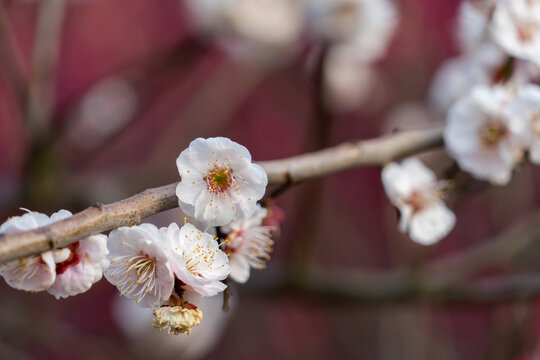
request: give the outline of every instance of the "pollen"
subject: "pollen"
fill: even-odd
[[[506,125],[501,121],[497,119],[489,119],[485,125],[478,130],[478,135],[483,145],[487,147],[491,147],[497,145],[501,139],[505,137],[508,132]]]
[[[217,195],[220,199],[224,197],[224,193],[231,188],[235,184],[235,180],[232,174],[232,169],[228,168],[218,167],[214,162],[214,167],[208,173],[203,176],[203,180],[207,184],[207,188],[211,194]]]

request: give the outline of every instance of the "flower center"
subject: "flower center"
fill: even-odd
[[[540,25],[538,22],[530,20],[525,20],[527,21],[522,21],[518,24],[517,25],[518,36],[521,41],[525,43],[529,43],[533,41],[536,32],[538,32]]]
[[[34,276],[41,270],[40,266],[45,263],[39,255],[37,256],[32,256],[15,261],[2,266],[2,271],[6,271],[12,273],[12,278],[8,279],[10,283],[17,282],[15,283],[22,284],[26,280]],[[15,266],[10,266],[13,264]]]
[[[156,263],[156,259],[149,256],[143,253],[140,253],[134,256],[132,255],[123,256],[112,260],[112,265],[117,265],[115,269],[111,272],[110,277],[114,282],[114,285],[118,287],[120,293],[126,295],[137,298],[136,302],[139,303],[144,297],[148,293],[153,291],[153,295],[161,297],[161,290],[156,283],[157,268]]]
[[[340,4],[339,4],[334,8],[333,13],[334,15],[340,19],[347,21],[356,21],[358,17],[360,9],[359,8],[358,4],[357,4],[350,2],[344,2]]]
[[[79,252],[78,251],[79,246],[79,242],[73,244],[69,245],[70,254],[68,259],[60,263],[56,263],[56,271],[57,275],[59,275],[65,272],[70,266],[74,266],[81,262],[81,256]]]
[[[205,270],[214,268],[214,264],[216,259],[217,251],[207,247],[202,246],[197,244],[189,256],[184,256],[187,270],[197,277],[203,277],[201,273],[204,273]]]
[[[356,3],[350,1],[348,2],[342,2],[334,7],[331,11],[331,17],[332,25],[337,28],[340,36],[351,36],[355,29],[360,19],[361,15],[361,7]]]
[[[408,198],[404,199],[405,203],[412,207],[413,213],[419,212],[427,207],[440,200],[441,194],[438,189],[430,189],[426,190],[425,189],[421,190],[415,190]]]
[[[495,145],[507,134],[508,130],[505,124],[499,120],[493,119],[489,119],[485,125],[479,129],[478,135],[484,146],[491,147]]]
[[[207,185],[208,190],[212,193],[217,194],[221,194],[228,190],[232,186],[234,178],[232,174],[232,169],[227,168],[215,167],[206,174],[203,178]]]
[[[228,256],[240,256],[245,258],[251,266],[258,269],[262,269],[266,267],[266,263],[270,258],[270,253],[272,252],[274,243],[271,238],[272,234],[272,228],[268,226],[257,226],[252,228],[230,233],[227,238],[224,250]]]

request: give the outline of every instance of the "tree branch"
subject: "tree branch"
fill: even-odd
[[[178,206],[175,190],[177,183],[150,189],[126,199],[106,205],[95,205],[71,217],[37,229],[16,234],[0,234],[0,264],[31,255],[66,246],[88,236],[123,226],[138,224],[143,218]],[[390,160],[442,146],[442,127],[429,129],[410,131],[383,136],[379,138],[348,143],[316,152],[281,160],[269,161],[259,163],[267,172],[270,184],[277,185],[285,183],[293,184],[306,180],[328,175],[357,166],[368,165],[383,165]]]
[[[299,182],[323,176],[355,167],[371,165],[376,166],[382,166],[394,159],[414,154],[437,147],[442,146],[442,127],[409,131],[385,136],[375,139],[345,143],[335,147],[311,153],[280,160],[260,162],[267,172],[270,184],[295,184]]]
[[[298,281],[293,278],[272,276],[262,277],[260,282],[250,281],[245,288],[255,294],[266,296],[285,294],[323,301],[328,304],[335,303],[360,303],[378,305],[409,302],[427,302],[436,304],[483,303],[497,303],[538,298],[540,294],[540,274],[526,274],[469,281],[476,276],[495,268],[499,269],[521,264],[533,250],[537,251],[540,246],[540,211],[523,220],[496,237],[470,249],[418,267],[371,273],[361,272],[354,270],[320,270],[312,273]]]
[[[388,286],[381,289],[380,287],[369,288],[363,284],[349,284],[341,280],[318,279],[298,285],[284,283],[271,289],[258,289],[254,294],[270,298],[277,295],[286,294],[317,302],[322,302],[327,306],[341,306],[345,304],[357,305],[384,306],[411,303],[428,303],[432,305],[475,305],[498,304],[532,300],[540,298],[540,275],[526,274],[494,279],[486,279],[468,284],[453,284],[440,288],[431,288],[411,283],[395,288]]]

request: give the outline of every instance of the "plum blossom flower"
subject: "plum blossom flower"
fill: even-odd
[[[369,62],[379,59],[384,53],[397,24],[397,12],[392,2],[387,0],[315,0],[308,3],[308,22],[314,34],[322,39],[347,43],[356,49],[360,58],[365,62]]]
[[[101,234],[88,237],[65,248],[49,251],[37,256],[32,256],[11,262],[2,267],[2,275],[9,285],[17,289],[34,292],[46,290],[57,298],[71,296],[85,292],[96,282],[101,279],[103,270],[106,265],[105,259],[107,252],[105,245],[107,237]],[[13,217],[0,226],[0,233],[14,233],[37,228],[72,216],[71,212],[63,209],[49,217],[44,214],[36,212],[29,212],[21,216]]]
[[[1,267],[1,274],[9,285],[16,289],[34,292],[45,290],[53,284],[56,277],[54,256],[52,251],[48,251],[39,255],[28,257],[7,263]],[[5,233],[10,234],[37,228],[51,223],[51,219],[46,215],[41,213],[27,211],[29,212],[21,216],[12,217],[0,226],[0,234]],[[53,214],[56,219],[57,214]]]
[[[271,238],[274,227],[261,225],[268,214],[268,210],[258,205],[256,212],[250,217],[238,220],[226,226],[222,227],[222,231],[227,234],[226,243],[224,250],[229,255],[231,270],[230,277],[237,282],[244,283],[249,279],[251,267],[261,269],[266,268],[266,261],[270,259],[270,254],[272,251],[273,242]]]
[[[511,55],[520,58],[528,60],[540,65],[540,0],[499,0],[493,14],[492,33],[494,40],[506,51]]]
[[[496,44],[488,42],[482,44],[473,51],[461,56],[447,60],[439,69],[432,84],[430,91],[430,95],[434,108],[442,113],[446,113],[450,106],[458,100],[468,94],[476,85],[495,85],[508,83],[518,87],[539,77],[539,68],[530,62],[511,58]]]
[[[107,268],[109,262],[107,259],[108,252],[107,245],[107,236],[100,234],[83,239],[63,249],[67,256],[64,261],[57,262],[56,267],[56,279],[53,285],[46,290],[58,299],[86,292],[91,286],[102,278],[103,269]]]
[[[523,120],[509,114],[509,104],[514,96],[506,88],[478,86],[473,89],[469,95],[458,101],[450,108],[447,119],[447,125],[444,131],[444,138],[447,150],[454,158],[462,169],[469,172],[478,179],[488,180],[497,185],[504,185],[509,182],[514,166],[521,156],[522,150],[515,129],[520,127],[518,122]]]
[[[353,46],[340,44],[331,47],[324,63],[324,81],[326,96],[331,105],[338,110],[346,111],[353,110],[363,104],[373,92],[374,84],[376,84],[377,74],[370,65],[366,63],[358,56],[358,52]]]
[[[188,215],[211,226],[223,226],[234,220],[252,215],[256,208],[256,203],[264,194],[268,180],[265,172],[259,165],[251,163],[251,156],[248,150],[243,146],[223,137],[205,139],[199,138],[192,141],[189,147],[180,154],[176,161],[178,169],[182,179],[176,189],[180,208]]]
[[[220,339],[236,309],[236,296],[230,299],[231,311],[226,312],[222,311],[223,296],[218,295],[213,297],[201,297],[198,302],[188,301],[204,314],[204,321],[201,321],[199,326],[193,327],[189,336],[171,336],[165,331],[157,331],[148,324],[156,309],[141,308],[124,297],[116,297],[113,303],[112,314],[115,321],[126,337],[131,340],[138,354],[143,358],[159,358],[202,359],[217,346]],[[154,324],[165,330],[176,330],[187,329],[191,322],[195,325],[195,316],[182,316],[184,314],[174,314],[179,310],[165,309],[154,315],[161,315],[161,319],[155,319]],[[197,315],[191,311],[191,315]]]
[[[529,152],[529,159],[535,164],[540,164],[540,87],[536,85],[530,84],[520,88],[516,97],[510,106],[512,115],[518,120],[512,122],[513,130],[518,136],[522,144]]]
[[[266,44],[270,46],[282,46],[290,44],[296,40],[300,34],[302,23],[298,4],[294,1],[282,0],[232,0],[226,10],[225,15],[234,31],[239,35],[248,40],[258,43]]]
[[[382,180],[385,191],[390,200],[399,210],[401,215],[399,227],[401,232],[407,232],[412,240],[423,245],[431,245],[447,235],[455,225],[455,214],[443,203],[441,189],[443,184],[437,181],[435,174],[419,160],[415,158],[408,158],[400,164],[391,163],[384,167],[382,173]]]
[[[299,40],[302,29],[302,16],[303,2],[299,1],[277,0],[189,0],[184,3],[195,27],[200,31],[208,33],[217,37],[221,46],[231,54],[243,58],[256,58],[267,61],[277,55],[284,55],[291,51],[292,45]]]
[[[192,327],[199,326],[203,316],[203,314],[201,310],[194,307],[187,308],[182,306],[165,306],[154,310],[153,317],[153,326],[161,330],[167,330],[169,334],[179,335],[180,333],[191,334]]]
[[[229,275],[230,271],[229,261],[226,254],[220,249],[215,237],[205,232],[202,232],[191,224],[187,223],[180,229],[177,224],[172,224],[167,228],[162,228],[160,231],[163,235],[170,239],[171,245],[169,257],[173,271],[179,280],[183,283],[182,288],[189,292],[194,292],[202,296],[213,296],[225,289],[226,285],[221,282]]]
[[[154,225],[145,223],[138,226],[117,228],[110,233],[108,243],[110,264],[105,273],[107,280],[118,288],[121,294],[136,301],[141,307],[156,308],[168,301],[172,293],[174,284],[174,277],[168,257],[168,251],[170,244],[169,239]]]
[[[461,98],[467,95],[472,88],[477,85],[489,85],[497,82],[496,75],[497,71],[503,66],[506,60],[506,55],[499,47],[491,43],[486,43],[477,48],[475,51],[459,57],[447,60],[440,68],[436,74],[430,90],[430,97],[435,108],[442,113],[445,113],[451,105]]]

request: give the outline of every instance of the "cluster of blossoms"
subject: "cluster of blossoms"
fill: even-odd
[[[481,1],[462,1],[459,11],[457,37],[463,54],[444,63],[436,76],[431,89],[431,96],[435,110],[446,117],[444,139],[447,150],[461,168],[480,180],[485,180],[496,185],[504,185],[508,183],[516,166],[528,157],[533,164],[540,164],[540,87],[534,83],[540,76],[540,0],[479,0]],[[436,182],[432,172],[415,159],[409,159],[400,164],[390,164],[383,171],[382,177],[385,189],[391,201],[401,212],[400,231],[407,231],[414,241],[424,244],[431,244],[443,237],[450,231],[455,222],[455,215],[443,205],[440,183]]]
[[[315,50],[311,53],[315,55],[320,47],[328,49],[324,64],[324,84],[329,103],[339,109],[349,110],[357,106],[368,95],[376,77],[371,65],[383,56],[397,24],[397,11],[392,0],[196,0],[184,1],[195,28],[201,33],[212,36],[222,48],[237,58],[278,63],[291,58],[301,48],[300,43],[304,41]]]
[[[447,122],[444,137],[448,151],[462,169],[469,172],[478,179],[489,181],[494,184],[503,185],[509,182],[515,166],[524,159],[524,155],[527,151],[532,162],[539,163],[538,144],[540,137],[540,88],[533,83],[540,73],[540,0],[485,0],[478,2],[463,1],[460,8],[458,25],[458,35],[463,55],[444,64],[432,87],[433,103],[441,113],[446,114]]]
[[[219,227],[222,238],[200,230],[185,220],[181,228],[175,223],[160,229],[149,223],[115,229],[108,235],[94,235],[69,246],[12,262],[2,266],[2,275],[11,287],[28,291],[47,291],[59,298],[86,292],[104,274],[108,281],[118,288],[120,294],[136,302],[140,307],[153,309],[155,327],[174,333],[190,333],[193,326],[198,326],[203,314],[196,304],[204,297],[213,297],[228,287],[223,281],[229,276],[241,284],[248,280],[251,267],[262,269],[272,250],[272,236],[280,216],[279,211],[265,209],[257,203],[264,196],[268,180],[266,174],[261,167],[251,162],[251,156],[246,148],[226,138],[195,139],[178,157],[177,166],[182,178],[176,189],[179,205],[187,215],[209,227]],[[34,212],[10,219],[0,227],[0,233],[12,233],[34,229],[71,216],[70,212],[62,210],[50,217]]]

